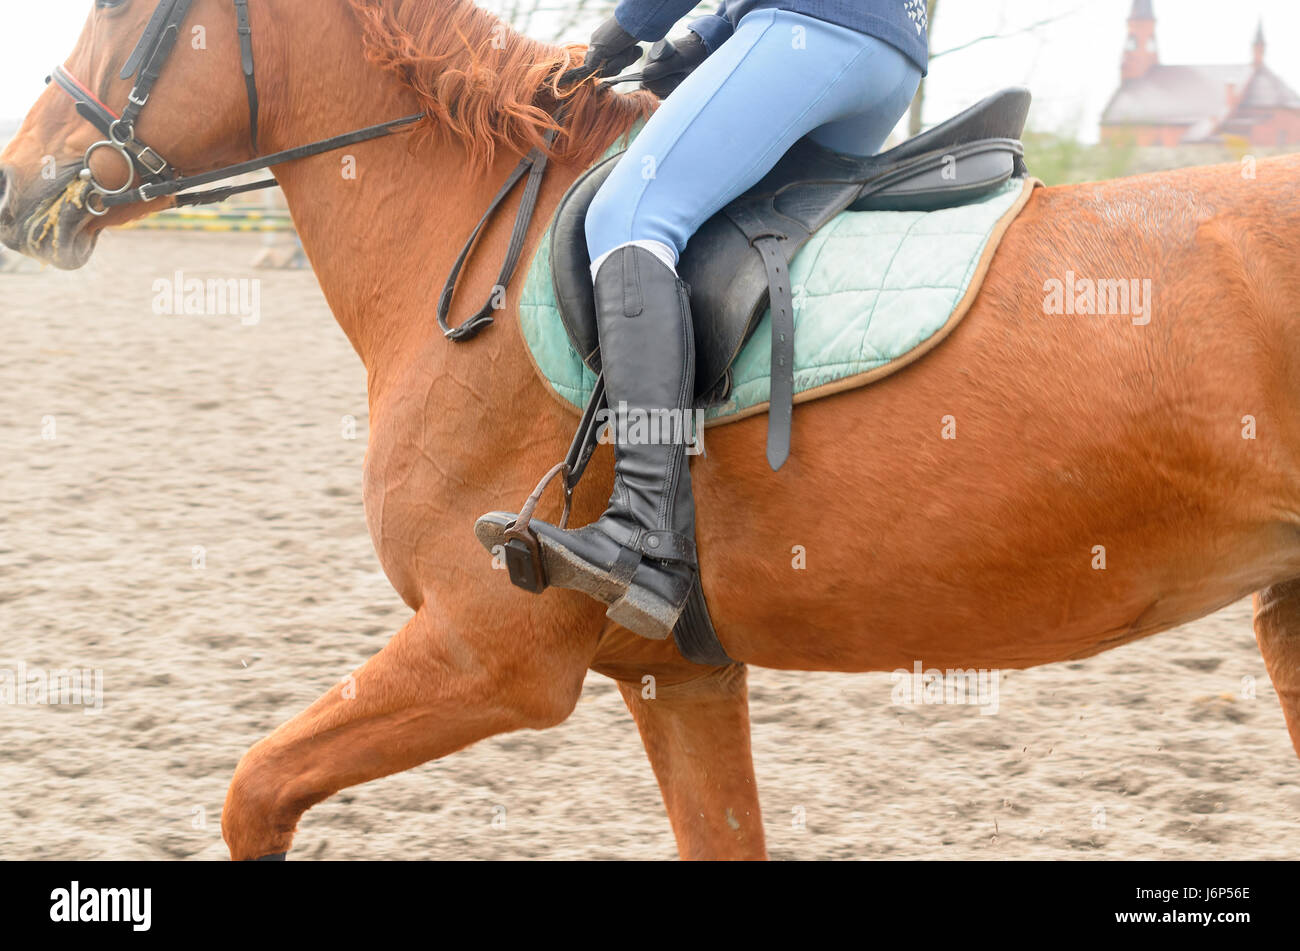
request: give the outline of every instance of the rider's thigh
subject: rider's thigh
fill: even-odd
[[[723,206],[758,181],[798,139],[816,129],[832,126],[826,135],[858,146],[877,134],[882,142],[906,108],[908,86],[921,72],[890,44],[847,28],[784,10],[761,9],[742,17],[734,35],[688,77],[649,120],[595,197],[587,217],[588,248],[592,259],[630,240],[658,240],[681,253],[694,230]],[[858,130],[850,138],[833,124],[847,122]]]

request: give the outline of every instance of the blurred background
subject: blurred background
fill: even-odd
[[[1294,0],[1242,0],[1226,5],[1216,0],[929,0],[933,62],[908,123],[913,131],[939,122],[983,96],[1007,85],[1028,85],[1035,94],[1029,145],[1032,171],[1051,185],[1168,168],[1230,160],[1247,151],[1261,155],[1294,149],[1300,140],[1300,8]],[[89,0],[44,0],[39,4],[13,4],[6,11],[8,41],[0,59],[0,143],[7,139],[41,90],[43,76],[74,46]],[[592,29],[615,8],[615,0],[479,0],[524,33],[553,42],[585,42]],[[696,13],[711,12],[716,4],[702,3]]]
[[[1300,146],[1300,39],[1300,4],[1290,0],[1242,0],[1226,6],[1216,0],[928,0],[932,67],[893,142],[947,119],[980,98],[1008,85],[1027,85],[1036,96],[1025,139],[1031,172],[1051,186],[1290,152]],[[72,49],[86,14],[87,0],[44,0],[40,5],[16,5],[5,11],[12,38],[0,58],[0,148],[15,132],[23,115],[41,91],[43,76]],[[254,266],[293,269],[307,266],[278,191],[235,199],[215,209],[164,212],[130,226],[147,230],[261,233],[264,237]],[[585,42],[592,29],[613,11],[617,0],[479,0],[525,34],[555,42]],[[34,265],[0,249],[0,270],[32,270]],[[712,13],[715,3],[701,3],[695,14]]]

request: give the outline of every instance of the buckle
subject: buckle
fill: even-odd
[[[167,161],[149,146],[145,146],[135,156],[136,160],[152,175],[158,176],[163,174],[168,167]],[[151,166],[148,157],[150,157],[158,163],[156,168]]]

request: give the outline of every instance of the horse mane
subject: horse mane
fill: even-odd
[[[599,157],[616,136],[653,111],[656,101],[649,93],[617,95],[589,80],[561,91],[556,84],[561,73],[581,63],[586,48],[579,45],[551,46],[520,34],[495,15],[476,6],[471,0],[346,0],[362,25],[364,51],[369,62],[398,76],[415,93],[429,116],[417,131],[467,148],[471,171],[481,173],[492,165],[498,146],[520,155],[539,147],[558,161],[585,167]],[[551,114],[562,101],[567,103],[561,127]],[[558,131],[553,147],[546,147],[543,137],[550,128]]]

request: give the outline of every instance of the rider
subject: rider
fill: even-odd
[[[610,409],[651,418],[685,418],[694,394],[694,343],[688,286],[678,278],[675,266],[692,233],[707,219],[762,178],[797,140],[805,136],[832,150],[859,155],[875,155],[908,107],[928,66],[927,0],[724,0],[715,14],[692,21],[686,38],[675,42],[680,58],[645,68],[645,84],[663,96],[676,79],[666,74],[683,61],[698,65],[652,115],[596,195],[585,218],[602,363]],[[693,504],[683,425],[666,441],[615,441],[615,485],[606,513],[592,525],[567,531],[534,519],[550,583],[580,590],[610,605],[608,616],[637,634],[667,638],[683,609],[697,576]],[[612,17],[593,33],[586,61],[600,75],[615,75],[639,57],[638,41],[658,41],[697,0],[621,0]],[[653,432],[649,427],[626,426],[627,434]]]

